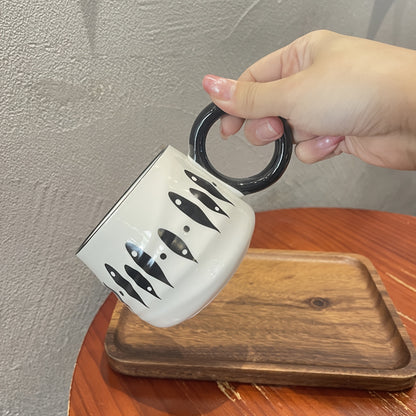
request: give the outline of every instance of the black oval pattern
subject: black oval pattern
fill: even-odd
[[[130,255],[133,259],[135,263],[143,269],[146,273],[171,287],[173,287],[166,277],[159,265],[155,262],[156,261],[140,248],[131,242],[126,242],[126,248]]]
[[[158,234],[161,239],[165,244],[168,247],[175,253],[185,258],[193,261],[197,263],[197,260],[193,256],[185,243],[180,237],[173,233],[163,228],[158,228]]]
[[[127,273],[134,281],[137,285],[149,293],[156,297],[160,299],[160,297],[159,297],[150,283],[140,272],[127,265],[125,265],[125,269]]]
[[[212,183],[187,170],[185,170],[186,175],[195,183],[199,186],[204,189],[212,195],[220,199],[233,205],[231,201],[224,197]]]
[[[227,214],[219,207],[215,201],[206,194],[203,192],[193,188],[189,188],[190,192],[208,208],[213,211],[220,214],[227,216],[229,218],[228,214]]]
[[[137,300],[145,306],[148,307],[144,302],[142,299],[134,289],[130,282],[123,278],[114,268],[107,264],[105,264],[105,266],[108,272],[116,284],[125,290],[126,293],[133,298]]]
[[[124,296],[124,292],[120,290],[118,292],[112,288],[107,285],[106,283],[102,282],[102,284],[114,294],[122,303],[126,303],[124,299],[123,298]]]
[[[169,192],[169,197],[176,207],[184,213],[189,217],[198,223],[205,226],[220,232],[201,209],[195,204],[184,197],[177,194],[173,192]]]

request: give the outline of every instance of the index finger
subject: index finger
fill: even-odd
[[[294,74],[302,70],[311,64],[311,55],[308,51],[308,46],[310,38],[309,34],[295,40],[290,44],[261,58],[244,71],[238,79],[239,81],[258,82],[268,82],[277,80]],[[227,115],[222,118],[221,123],[221,133],[223,137],[227,137],[237,133],[242,126],[245,120],[237,117]]]
[[[260,59],[253,64],[242,73],[238,80],[240,81],[259,82],[269,82],[290,76],[304,69],[310,65],[312,60],[308,47],[310,39],[310,34],[297,39],[288,45],[269,54]]]

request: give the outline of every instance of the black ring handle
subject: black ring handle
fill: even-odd
[[[214,168],[208,158],[206,150],[206,139],[209,130],[212,126],[225,112],[218,107],[213,102],[201,111],[194,123],[191,130],[189,142],[189,151],[190,157],[212,174],[226,183],[240,191],[245,195],[251,193],[257,192],[269,186],[278,180],[282,175],[286,169],[291,158],[293,139],[292,132],[286,120],[281,118],[284,128],[284,133],[282,137],[275,141],[275,146],[272,158],[266,167],[259,173],[246,178],[235,178],[224,175]]]

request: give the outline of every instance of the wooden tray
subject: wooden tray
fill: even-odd
[[[116,306],[106,335],[105,349],[113,370],[129,375],[150,377],[237,381],[251,383],[359,388],[386,390],[401,390],[414,385],[416,376],[416,352],[376,271],[369,260],[359,255],[349,254],[251,249],[231,280],[215,300],[197,316],[177,326],[163,329],[153,327],[143,322],[119,302]]]

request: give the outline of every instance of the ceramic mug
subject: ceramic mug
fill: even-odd
[[[195,315],[212,300],[229,280],[239,265],[248,247],[254,227],[254,213],[251,207],[241,199],[243,195],[261,190],[273,183],[282,175],[290,159],[292,147],[292,137],[290,129],[284,120],[285,135],[276,141],[272,159],[263,171],[249,178],[237,179],[223,175],[214,168],[208,159],[205,146],[207,133],[214,122],[225,113],[211,103],[200,114],[195,121],[191,130],[189,155],[185,155],[171,146],[167,146],[150,164],[85,240],[76,254],[94,273],[103,284],[114,292],[121,301],[143,320],[157,327],[166,327],[178,324]]]

